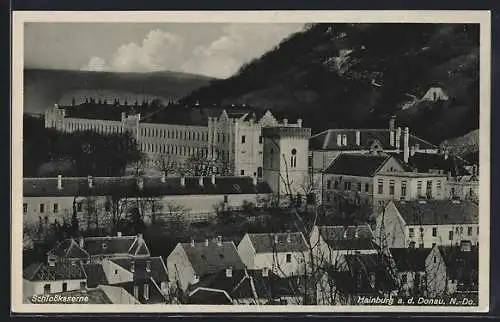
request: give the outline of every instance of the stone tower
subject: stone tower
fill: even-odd
[[[286,202],[291,197],[296,198],[297,196],[304,197],[304,184],[308,182],[308,144],[311,133],[311,128],[302,128],[302,120],[298,119],[297,124],[288,124],[286,119],[280,126],[276,127],[263,128],[264,146],[263,174],[264,180],[268,182],[276,195],[280,200],[280,202]]]

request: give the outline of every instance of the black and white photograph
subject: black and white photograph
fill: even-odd
[[[489,275],[490,19],[488,12],[436,13],[371,12],[362,16],[351,12],[290,12],[120,13],[19,12],[14,15],[12,133],[13,137],[12,202],[12,300],[21,312],[296,312],[389,311],[478,312],[488,310]]]

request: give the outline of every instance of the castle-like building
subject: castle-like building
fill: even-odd
[[[113,134],[130,133],[137,142],[139,149],[145,154],[152,165],[160,155],[169,155],[180,164],[185,163],[192,156],[199,156],[208,160],[222,160],[226,166],[224,175],[257,177],[259,179],[266,179],[275,191],[285,193],[284,189],[291,190],[290,183],[297,185],[305,180],[297,176],[308,176],[308,144],[312,129],[302,128],[302,119],[297,119],[296,123],[291,123],[286,119],[278,121],[269,110],[260,115],[247,111],[239,112],[225,109],[217,116],[209,116],[207,125],[187,125],[154,123],[141,119],[141,113],[128,114],[123,111],[120,116],[106,120],[67,115],[66,108],[54,105],[45,112],[45,127],[64,132],[88,130],[104,134]],[[289,180],[285,186],[284,182],[285,172],[288,172]]]

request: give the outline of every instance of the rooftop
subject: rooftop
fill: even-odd
[[[470,175],[469,171],[465,169],[467,162],[461,158],[451,155],[447,157],[443,154],[437,154],[421,153],[417,152],[412,155],[410,154],[407,165],[411,168],[415,169],[419,172],[426,172],[424,173],[432,172],[438,170],[442,170],[446,175],[449,171],[453,177],[459,176]],[[402,162],[403,158],[403,154],[394,153],[390,153],[395,157]]]
[[[334,159],[324,171],[325,174],[336,174],[356,176],[369,177],[374,176],[377,172],[377,171],[392,157],[386,154],[375,154],[369,153],[361,154],[342,153]]]
[[[88,177],[61,177],[61,189],[58,189],[58,178],[23,178],[23,197],[40,197],[45,196],[49,197],[68,196],[103,196],[154,197],[173,195],[216,195],[268,193],[272,192],[270,186],[265,182],[258,182],[254,185],[253,178],[249,177],[233,176],[226,176],[216,177],[215,186],[211,182],[211,177],[203,177],[203,187],[199,183],[199,177],[185,177],[185,182],[184,187],[181,183],[181,178],[177,177],[167,177],[163,183],[161,177],[142,177],[143,186],[141,190],[138,183],[141,180],[131,176],[127,177],[96,177],[92,178],[92,187],[89,187]]]
[[[352,150],[369,150],[374,142],[378,142],[383,150],[395,150],[396,147],[390,145],[390,129],[330,129],[312,136],[309,141],[309,150],[337,150],[341,151]],[[410,133],[409,138],[409,146],[414,146],[418,144],[420,149],[436,149],[438,147]],[[338,145],[337,142],[338,135],[346,135],[347,140],[346,145]],[[404,135],[402,131],[400,139],[400,149],[403,149],[404,143]],[[356,133],[359,131],[360,144],[356,145]]]
[[[164,262],[162,258],[158,256],[158,257],[137,258],[123,257],[109,259],[113,262],[117,264],[130,272],[132,265],[134,266],[134,279],[143,279],[151,277],[159,286],[163,282],[168,282],[168,276],[167,269]],[[149,261],[149,272],[147,267]]]
[[[414,178],[418,178],[439,177],[445,177],[448,175],[444,173],[438,174],[440,173],[432,173],[412,172],[381,172],[376,175],[385,176],[397,177]]]
[[[292,232],[288,233],[249,233],[247,234],[251,241],[256,253],[263,253],[300,252],[304,252],[308,251],[308,246],[303,236],[300,232]]]
[[[219,244],[215,241],[208,241],[208,245],[204,242],[184,243],[180,243],[186,254],[188,259],[197,275],[201,278],[206,275],[215,273],[223,269],[230,267],[236,270],[241,269],[245,267],[238,253],[234,242],[230,241],[223,241]]]
[[[359,250],[376,249],[376,246],[374,242],[374,235],[369,225],[361,225],[359,226],[318,226],[318,231],[325,242],[334,250]]]
[[[390,252],[395,262],[397,268],[399,272],[416,271],[425,271],[426,266],[425,263],[427,258],[431,252],[432,248],[391,248]]]
[[[52,266],[46,263],[34,263],[30,265],[23,270],[23,279],[31,281],[45,281],[68,280],[86,280],[85,271],[80,263],[75,263],[59,262]]]
[[[413,201],[393,201],[399,213],[403,218],[407,225],[441,225],[464,224],[478,224],[478,205],[470,201],[448,200],[415,200]]]

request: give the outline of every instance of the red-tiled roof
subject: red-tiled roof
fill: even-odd
[[[80,177],[76,178],[62,177],[62,189],[58,189],[57,182],[58,178],[23,178],[23,197],[38,197],[45,196],[49,197],[66,196],[109,196],[146,197],[156,197],[174,195],[210,195],[253,194],[260,193],[265,194],[273,192],[270,187],[266,182],[259,182],[254,186],[252,177],[245,177],[235,176],[233,177],[216,177],[216,183],[213,185],[210,177],[203,177],[203,187],[199,183],[199,177],[186,177],[184,186],[181,185],[181,179],[172,177],[166,178],[166,182],[162,182],[160,177],[147,177],[143,178],[143,190],[139,189],[138,180],[133,177],[97,177],[93,178],[93,187],[89,189],[88,179]]]
[[[440,200],[415,200],[413,201],[393,201],[399,213],[403,218],[407,225],[439,225],[462,224],[478,224],[478,205],[470,201]]]
[[[369,153],[363,154],[342,153],[334,159],[324,171],[325,174],[333,174],[357,176],[368,177],[374,176],[377,170],[385,164],[385,163],[392,157],[386,154],[373,154]]]
[[[307,244],[303,236],[300,232],[291,232],[289,233],[252,233],[248,234],[256,253],[274,253],[272,252],[280,253],[284,252],[288,253],[297,252],[305,252],[309,249]]]
[[[34,263],[27,267],[23,271],[23,278],[32,281],[44,281],[67,280],[85,280],[86,278],[85,271],[80,263],[75,263],[59,262],[52,266],[51,266],[46,263]]]
[[[390,133],[389,129],[330,129],[310,137],[309,148],[312,150],[336,150],[340,151],[365,150],[369,150],[371,146],[375,141],[380,143],[382,149],[387,150],[395,150],[396,147],[390,145]],[[414,146],[418,144],[420,149],[436,149],[438,147],[410,133],[409,140],[409,146]],[[347,146],[337,146],[337,135],[347,135]],[[404,143],[404,134],[402,130],[400,141],[400,149],[403,149]],[[356,133],[358,130],[360,134],[360,145],[356,145]]]
[[[194,246],[190,243],[181,243],[182,246],[195,272],[200,278],[206,275],[215,273],[230,266],[236,270],[245,268],[245,266],[240,258],[235,245],[232,241],[226,241],[221,243],[220,245],[213,241],[209,241],[208,246],[204,243],[194,243]]]

